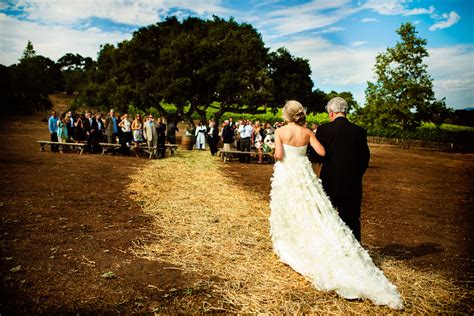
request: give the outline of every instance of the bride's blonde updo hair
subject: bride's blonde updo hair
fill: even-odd
[[[306,120],[306,114],[305,110],[302,105],[302,104],[297,101],[293,100],[291,100],[286,102],[285,106],[283,108],[283,118],[287,123],[289,122],[293,122],[299,125],[304,125],[304,124]]]

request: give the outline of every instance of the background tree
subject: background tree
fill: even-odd
[[[32,43],[29,41],[18,64],[11,65],[8,68],[2,67],[2,72],[7,78],[9,90],[1,92],[8,101],[6,107],[2,107],[2,111],[7,111],[18,112],[26,114],[31,113],[36,110],[45,110],[50,108],[51,104],[48,95],[54,92],[63,90],[63,77],[58,65],[50,59],[42,56],[36,55]]]
[[[366,91],[366,105],[357,112],[358,119],[368,126],[375,125],[387,128],[400,128],[404,130],[412,129],[419,125],[424,120],[439,123],[440,118],[447,111],[443,100],[436,100],[433,91],[432,79],[427,70],[427,65],[423,63],[423,59],[429,55],[425,47],[427,41],[417,36],[417,32],[412,24],[407,23],[402,25],[397,31],[401,39],[393,48],[388,48],[386,52],[378,55],[374,69],[376,82],[369,82]]]
[[[271,102],[274,108],[279,108],[287,101],[291,99],[300,101],[310,112],[316,108],[313,105],[317,95],[312,93],[313,83],[310,77],[311,71],[308,60],[301,58],[292,56],[286,48],[279,48],[278,50],[269,54],[270,59],[269,70],[269,75],[271,79],[271,86],[270,90],[271,98]]]
[[[69,94],[79,91],[86,80],[86,71],[93,66],[94,62],[93,62],[92,58],[88,57],[85,58],[78,54],[67,53],[58,60],[58,64],[63,74],[64,80],[64,87],[65,91]]]
[[[112,107],[124,110],[131,102],[141,109],[153,107],[164,117],[174,114],[189,121],[194,113],[198,113],[202,119],[206,121],[206,109],[211,106],[216,107],[215,118],[219,118],[225,111],[238,111],[253,112],[266,101],[268,93],[264,88],[266,80],[267,51],[260,36],[252,26],[244,23],[240,24],[232,20],[226,21],[217,17],[212,20],[206,20],[190,17],[180,22],[173,16],[164,21],[141,29],[134,33],[131,40],[119,43],[117,47],[105,44],[100,51],[96,67],[92,67],[88,74],[89,81],[81,93],[80,101],[93,106]],[[174,112],[163,106],[163,102],[175,104]]]

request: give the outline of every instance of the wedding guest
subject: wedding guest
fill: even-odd
[[[219,140],[218,129],[216,125],[215,121],[211,120],[209,126],[209,130],[208,135],[210,151],[212,156],[213,156],[217,153],[218,149],[218,142]]]
[[[239,121],[235,123],[232,128],[234,132],[234,146],[238,151],[240,148],[240,127],[239,129],[241,122]]]
[[[157,121],[156,125],[157,135],[158,158],[164,158],[166,153],[165,140],[166,142],[166,125],[163,123],[161,118],[158,118]]]
[[[240,143],[240,151],[246,151],[250,152],[251,151],[251,147],[252,127],[249,120],[244,120],[242,125],[240,127],[239,125]],[[239,161],[243,163],[243,162],[250,163],[250,155],[248,154],[240,154],[240,158]]]
[[[143,142],[144,141],[143,136],[143,123],[140,114],[136,114],[135,119],[133,120],[131,128],[132,130],[133,141],[137,143]]]
[[[195,137],[196,137],[195,146],[196,149],[204,150],[205,148],[206,141],[205,137],[207,128],[199,121],[198,124],[197,128],[196,126]]]
[[[127,113],[126,113],[122,115],[121,120],[118,125],[121,129],[120,139],[121,149],[121,153],[124,155],[129,155],[130,153],[130,147],[129,147],[131,143],[133,138],[132,134],[131,125],[132,124],[130,121]]]
[[[113,109],[111,109],[108,116],[106,117],[105,122],[105,133],[107,140],[107,142],[112,144],[116,143],[116,139],[118,135],[118,124],[117,120],[115,116],[115,113]]]
[[[311,127],[311,129],[314,135],[315,134],[316,136],[318,125],[315,123],[313,123]]]
[[[228,124],[230,128],[234,128],[235,124],[233,121],[233,118],[231,117],[229,117],[228,121],[229,123]]]
[[[48,126],[50,134],[50,141],[53,142],[58,142],[57,129],[58,119],[56,111],[52,111],[50,116],[48,120]],[[52,144],[51,147],[51,151],[54,152],[58,152],[58,145],[56,144]]]
[[[229,125],[229,121],[225,120],[224,122],[224,126],[222,130],[222,134],[223,148],[225,150],[231,150],[231,145],[234,141],[234,133],[233,128]]]
[[[57,133],[58,141],[62,143],[66,143],[68,139],[68,133],[67,129],[66,120],[63,118],[59,118],[57,122]],[[62,154],[65,150],[66,152],[66,147],[65,145],[61,145],[60,147],[59,145],[59,152]]]
[[[146,141],[149,148],[153,151],[152,153],[152,157],[156,157],[157,155],[158,140],[158,136],[153,114],[149,114],[148,116],[148,120],[144,123],[143,128],[143,135]]]
[[[83,116],[78,114],[76,117],[75,124],[74,122],[75,132],[75,139],[76,143],[84,141],[85,137],[84,138],[83,122],[84,118]]]
[[[167,131],[167,138],[169,143],[172,144],[176,144],[176,132],[180,131],[176,124],[173,120],[171,120],[168,122]]]
[[[103,142],[104,140],[104,136],[105,124],[102,118],[102,114],[101,113],[97,113],[95,118],[96,118],[97,125],[96,142]]]
[[[257,150],[258,154],[258,162],[260,165],[263,161],[262,145],[263,145],[262,129],[259,121],[256,121],[255,126],[255,128],[253,132],[253,139],[254,145]]]
[[[75,140],[75,126],[76,120],[73,115],[72,112],[73,111],[68,111],[65,118],[66,120],[66,126],[69,138],[72,140]]]
[[[97,124],[96,120],[92,117],[92,115],[91,111],[87,111],[85,120],[83,122],[83,126],[87,143],[87,147],[86,148],[88,153],[94,153],[94,150],[93,143],[95,140],[95,134],[97,130]]]

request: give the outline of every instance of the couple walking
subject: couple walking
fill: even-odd
[[[274,249],[282,261],[304,276],[308,277],[317,289],[325,291],[333,291],[348,299],[369,299],[378,305],[387,305],[394,309],[403,309],[403,302],[397,289],[374,264],[368,253],[360,244],[360,211],[362,191],[362,178],[367,168],[370,156],[365,130],[349,122],[346,118],[347,104],[344,99],[337,97],[329,101],[327,107],[331,122],[318,127],[316,138],[312,131],[304,127],[306,115],[303,107],[298,101],[288,101],[283,109],[283,116],[288,125],[275,130],[275,151],[274,156],[276,160],[272,182],[270,206],[270,230]],[[323,159],[320,181],[314,172],[306,154],[308,143]]]

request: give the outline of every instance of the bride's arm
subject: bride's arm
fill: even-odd
[[[314,149],[318,155],[322,157],[325,156],[325,150],[321,143],[319,142],[315,136],[312,131],[309,131],[310,135],[310,144]]]
[[[277,160],[282,160],[283,158],[283,147],[282,142],[280,138],[280,130],[278,129],[276,130],[275,131],[275,141],[274,145],[275,145],[274,155],[274,159]]]

